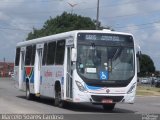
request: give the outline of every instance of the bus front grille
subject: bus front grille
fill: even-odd
[[[112,99],[114,103],[115,102],[119,102],[125,97],[123,96],[101,96],[95,95],[91,95],[91,98],[96,102],[100,102],[105,99]]]

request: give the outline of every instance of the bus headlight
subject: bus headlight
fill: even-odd
[[[85,87],[78,81],[76,81],[76,85],[78,86],[79,90],[83,92],[86,91]]]
[[[136,87],[136,83],[134,83],[130,88],[127,93],[128,94],[132,93],[135,87]]]

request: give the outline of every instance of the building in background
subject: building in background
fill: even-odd
[[[0,62],[0,77],[10,77],[14,70],[14,63],[8,62]]]

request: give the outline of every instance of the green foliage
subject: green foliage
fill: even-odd
[[[27,40],[28,40],[40,37],[51,35],[55,34],[69,31],[74,30],[80,30],[84,29],[85,30],[92,30],[96,29],[95,21],[88,17],[83,17],[79,15],[75,14],[72,14],[65,12],[60,16],[58,16],[55,18],[50,17],[50,19],[45,22],[42,29],[38,30],[34,28],[33,27],[33,32],[30,32],[28,35]],[[102,28],[101,26],[100,28]]]
[[[140,71],[139,75],[142,76],[150,75],[151,74],[155,72],[155,68],[153,60],[147,55],[143,54],[142,55],[140,59]]]

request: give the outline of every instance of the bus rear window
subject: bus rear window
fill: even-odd
[[[20,53],[20,48],[18,48],[17,47],[16,52],[15,65],[15,66],[19,66]]]

